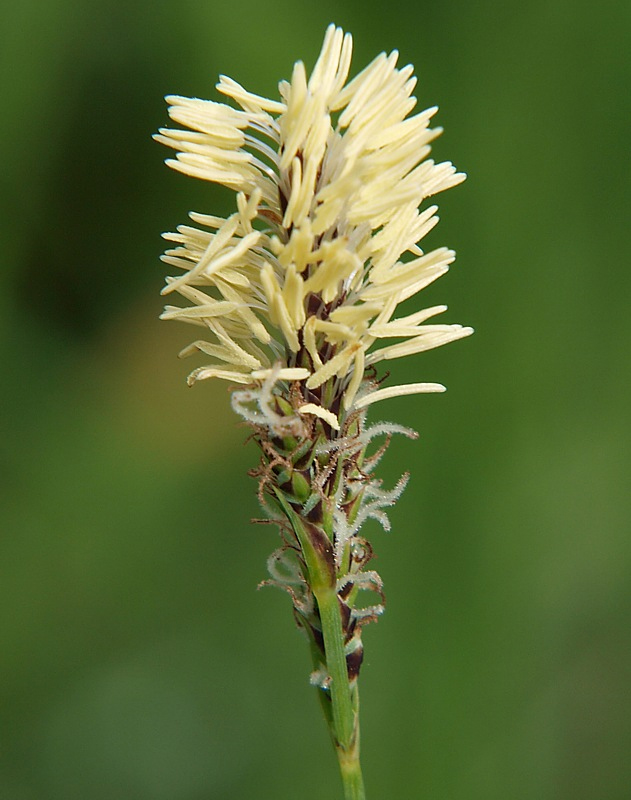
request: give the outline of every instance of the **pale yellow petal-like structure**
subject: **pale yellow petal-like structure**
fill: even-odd
[[[425,253],[418,244],[438,221],[436,204],[420,209],[426,199],[461,182],[466,177],[447,162],[437,164],[429,157],[432,142],[442,131],[430,126],[436,107],[415,113],[413,67],[397,67],[398,53],[382,54],[349,81],[353,38],[332,24],[327,30],[321,52],[310,76],[301,61],[296,63],[290,81],[280,82],[278,99],[268,99],[252,93],[224,75],[216,86],[227,102],[168,96],[170,118],[179,128],[162,128],[155,138],[177,152],[168,165],[188,175],[225,186],[236,192],[236,212],[227,218],[191,213],[194,226],[183,226],[165,237],[175,245],[162,258],[179,272],[167,281],[164,294],[179,294],[192,304],[186,307],[167,306],[161,318],[182,320],[206,328],[212,341],[199,340],[181,353],[202,352],[216,361],[191,373],[189,382],[215,377],[238,383],[260,385],[271,378],[298,386],[304,401],[297,411],[315,416],[339,431],[340,411],[349,412],[389,397],[444,389],[439,384],[419,383],[381,388],[374,381],[374,364],[431,349],[470,335],[471,327],[424,323],[447,307],[437,306],[393,319],[397,307],[446,272],[456,255],[445,246]]]

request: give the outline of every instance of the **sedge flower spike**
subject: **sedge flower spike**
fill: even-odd
[[[438,221],[435,204],[420,208],[425,200],[465,179],[450,162],[436,163],[429,157],[431,143],[442,130],[429,127],[436,107],[415,114],[413,67],[397,67],[398,52],[383,53],[349,81],[352,37],[331,24],[310,77],[301,61],[295,64],[290,81],[281,81],[277,101],[255,95],[224,75],[216,87],[231,103],[168,96],[170,118],[180,127],[161,129],[155,138],[177,152],[167,165],[188,175],[225,186],[236,193],[236,211],[226,218],[191,212],[192,223],[164,236],[174,245],[162,258],[179,272],[168,279],[162,294],[183,296],[187,306],[168,305],[161,317],[197,324],[206,334],[182,351],[181,356],[203,353],[211,361],[190,373],[189,383],[215,377],[241,386],[232,392],[232,406],[252,427],[261,452],[258,499],[280,530],[283,544],[268,560],[269,582],[290,593],[297,622],[309,639],[314,665],[311,681],[317,688],[338,755],[347,799],[364,797],[359,760],[357,679],[362,659],[361,629],[383,612],[382,578],[367,567],[373,549],[359,531],[369,517],[390,529],[386,511],[404,490],[406,474],[393,489],[386,490],[372,474],[393,433],[416,437],[413,431],[391,423],[366,424],[367,407],[378,401],[402,395],[445,391],[440,383],[420,382],[390,386],[379,379],[380,362],[416,354],[470,335],[472,328],[433,321],[447,309],[442,304],[397,317],[397,308],[446,272],[456,255],[445,247],[425,252],[418,244]],[[378,604],[358,604],[356,596],[365,589],[377,596]],[[385,435],[386,443],[370,454],[372,439]]]

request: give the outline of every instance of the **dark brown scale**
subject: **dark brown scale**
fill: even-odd
[[[279,188],[279,204],[281,211],[281,219],[283,218],[286,212],[287,207],[288,203],[288,200],[283,191]]]
[[[353,584],[351,582],[347,582],[338,593],[338,595],[341,599],[345,600],[348,596],[353,588]]]
[[[311,625],[310,626],[310,631],[316,645],[322,652],[324,654],[325,651],[323,635],[321,630]]]
[[[340,608],[340,612],[342,623],[342,627],[345,632],[348,631],[351,621],[351,609],[343,600],[339,599],[339,594],[338,596],[338,600]]]
[[[321,524],[323,520],[323,514],[322,503],[320,499],[312,510],[311,509],[307,515],[307,519],[311,522],[315,524]]]
[[[308,316],[314,316],[319,317],[320,312],[322,307],[322,300],[320,296],[314,293],[309,293],[306,298],[307,308],[307,312]]]
[[[358,677],[361,665],[363,661],[363,648],[361,645],[355,650],[346,656],[346,661],[349,680],[355,679]]]
[[[315,551],[319,553],[323,562],[325,563],[330,574],[331,583],[333,584],[335,580],[335,562],[332,543],[323,530],[317,525],[308,523],[306,526],[311,545]]]

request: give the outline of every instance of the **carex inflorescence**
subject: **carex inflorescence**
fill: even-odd
[[[163,128],[155,138],[178,152],[168,164],[187,175],[224,185],[236,193],[236,211],[226,218],[192,212],[192,222],[165,237],[175,245],[162,258],[180,272],[167,280],[164,294],[180,293],[188,306],[167,306],[162,318],[182,320],[200,327],[208,337],[194,341],[181,355],[204,354],[212,360],[190,373],[189,383],[216,376],[237,385],[232,394],[232,407],[251,427],[262,456],[254,475],[258,476],[260,502],[281,531],[282,545],[269,559],[270,582],[291,595],[296,619],[309,638],[314,664],[312,683],[317,686],[338,752],[343,775],[352,773],[358,798],[361,779],[358,764],[357,679],[362,659],[361,629],[383,612],[383,582],[370,563],[373,548],[360,531],[370,517],[389,527],[386,511],[402,493],[408,475],[388,490],[373,473],[394,432],[414,438],[415,432],[390,422],[366,423],[367,410],[374,402],[400,395],[444,391],[442,384],[421,382],[389,386],[379,372],[380,362],[418,353],[470,335],[472,328],[427,322],[447,310],[442,304],[396,317],[397,307],[445,273],[456,255],[444,246],[426,253],[418,244],[437,222],[436,205],[420,208],[425,199],[464,180],[450,162],[436,163],[429,157],[431,141],[442,131],[429,127],[436,107],[415,114],[413,67],[397,67],[398,53],[382,54],[349,82],[352,38],[331,24],[310,78],[301,61],[295,64],[291,80],[279,83],[279,100],[265,99],[223,75],[217,87],[233,104],[171,96],[169,114],[181,128]]]

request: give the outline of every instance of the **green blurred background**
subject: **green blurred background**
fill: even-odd
[[[395,442],[382,471],[387,483],[409,467],[412,483],[393,514],[393,534],[371,529],[388,595],[387,615],[365,634],[367,657],[362,676],[363,751],[369,798],[393,800],[627,800],[631,795],[631,554],[629,371],[631,276],[629,268],[631,8],[627,2],[566,0],[390,3],[373,0],[311,3],[193,0],[25,0],[2,4],[2,290],[2,396],[0,588],[0,797],[7,800],[329,800],[340,796],[335,763],[308,677],[308,650],[292,624],[289,600],[278,591],[255,592],[277,538],[272,529],[248,525],[258,510],[248,469],[258,457],[230,410],[225,384],[208,382],[188,391],[183,378],[195,364],[178,362],[175,354],[192,336],[189,326],[159,323],[162,232],[184,221],[186,211],[227,212],[232,202],[224,192],[168,171],[150,134],[166,120],[164,93],[214,97],[215,76],[224,71],[255,91],[270,95],[298,57],[313,65],[327,23],[333,20],[355,34],[355,71],[384,49],[396,48],[417,67],[419,105],[441,105],[436,158],[452,160],[471,177],[441,200],[442,221],[430,244],[454,246],[460,255],[451,273],[425,292],[425,305],[449,302],[449,320],[476,326],[474,338],[394,366],[394,378],[445,382],[448,394],[387,401],[380,414],[420,430],[421,440]]]

